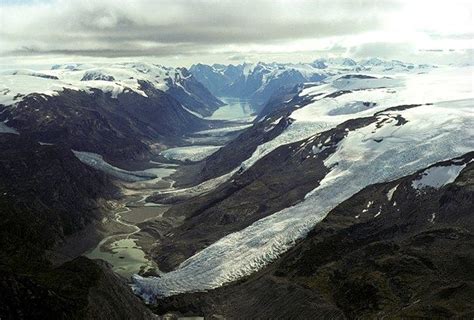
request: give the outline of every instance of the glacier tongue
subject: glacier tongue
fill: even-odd
[[[474,101],[470,99],[422,106],[390,113],[402,115],[408,122],[398,127],[392,122],[387,122],[379,129],[374,124],[352,131],[339,143],[337,151],[325,161],[325,165],[334,169],[322,180],[320,186],[308,194],[304,201],[260,220],[240,231],[228,235],[186,260],[174,271],[164,274],[159,278],[134,276],[134,291],[147,299],[156,296],[169,296],[186,292],[209,290],[251,274],[275,259],[293,245],[296,240],[304,236],[313,226],[324,218],[330,210],[368,185],[393,180],[414,172],[439,161],[459,156],[474,149]]]

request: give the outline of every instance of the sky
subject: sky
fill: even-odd
[[[265,61],[292,62],[308,62],[320,57],[351,57],[357,59],[376,57],[426,63],[472,62],[474,49],[473,0],[250,0],[230,1],[224,0],[25,0],[0,0],[0,66],[49,63],[136,60],[150,61],[173,66],[188,66],[194,63],[232,63]]]

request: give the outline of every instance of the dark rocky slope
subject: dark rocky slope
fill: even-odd
[[[183,294],[157,301],[155,308],[160,313],[171,312],[204,315],[210,318],[223,316],[228,319],[260,318],[287,319],[421,319],[472,318],[474,314],[474,205],[474,152],[455,160],[467,164],[455,181],[438,189],[429,187],[417,191],[411,184],[420,176],[421,172],[390,182],[368,186],[338,206],[302,240],[278,260],[252,276],[232,284],[204,293]],[[453,161],[446,161],[436,165],[441,166],[450,165]]]
[[[0,203],[2,239],[3,254],[7,255],[14,254],[24,248],[30,243],[39,248],[44,249],[59,241],[66,235],[76,232],[92,221],[101,218],[101,211],[104,207],[105,200],[113,197],[119,192],[104,174],[85,165],[77,159],[71,151],[62,147],[51,145],[41,145],[21,135],[5,134],[0,134]]]
[[[9,120],[8,126],[15,128],[23,135],[27,135],[39,141],[63,145],[76,150],[93,152],[101,154],[110,159],[142,159],[151,153],[150,144],[158,142],[164,144],[180,143],[182,136],[193,131],[209,128],[209,122],[193,115],[182,108],[180,103],[170,95],[154,88],[151,84],[142,81],[141,85],[148,98],[131,91],[127,91],[114,98],[109,94],[96,89],[91,93],[66,89],[58,95],[48,96],[37,94],[31,94],[25,97],[14,107],[0,107],[0,121]]]
[[[270,115],[274,112],[278,110],[287,108],[291,104],[297,99],[297,95],[300,93],[303,88],[311,86],[307,84],[300,84],[292,87],[281,88],[275,91],[273,95],[271,96],[258,114],[256,121],[258,121]]]
[[[110,270],[107,265],[98,261],[93,261],[84,257],[80,257],[56,268],[37,272],[34,276],[8,272],[3,272],[0,276],[0,314],[3,319],[107,319],[113,320],[118,319],[152,319],[156,318],[131,291],[126,282]]]
[[[106,267],[85,258],[76,259],[56,268],[52,268],[52,264],[47,258],[46,251],[62,241],[67,236],[73,234],[101,218],[107,200],[116,196],[118,191],[104,174],[86,166],[78,160],[70,150],[59,146],[41,145],[22,135],[0,134],[0,315],[1,319],[140,319],[151,318],[150,314],[132,294],[130,290]]]

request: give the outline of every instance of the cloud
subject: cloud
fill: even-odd
[[[242,61],[251,60],[249,59],[251,56],[244,54],[236,54],[229,56],[227,59],[230,61],[238,61],[238,62]]]
[[[349,55],[356,58],[377,57],[389,59],[395,59],[408,56],[416,53],[417,51],[415,44],[410,42],[368,42],[348,49]]]
[[[39,56],[82,58],[144,58],[148,59],[159,58],[161,63],[190,65],[195,62],[222,63],[241,61],[309,61],[321,56],[348,55],[356,58],[372,56],[402,59],[422,50],[433,49],[446,51],[450,49],[463,50],[472,48],[473,33],[472,8],[469,0],[440,0],[435,2],[423,0],[206,0],[5,0],[0,2],[0,55],[21,62],[20,57],[28,57],[28,61],[33,61]]]
[[[117,56],[185,54],[223,50],[225,46],[258,45],[281,45],[290,41],[305,39],[317,39],[336,36],[349,36],[379,28],[383,21],[385,11],[397,7],[398,3],[393,1],[362,0],[356,1],[331,1],[327,0],[317,1],[304,0],[290,1],[261,1],[163,0],[159,1],[145,0],[103,0],[99,1],[85,0],[56,0],[44,2],[35,2],[29,5],[7,5],[0,7],[0,46],[4,51],[16,54],[47,53],[62,53],[67,54]]]

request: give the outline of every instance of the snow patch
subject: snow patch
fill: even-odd
[[[438,166],[430,168],[424,171],[419,179],[414,180],[412,183],[412,187],[417,190],[420,190],[427,187],[438,189],[443,186],[450,183],[454,182],[454,181],[462,170],[467,164],[453,164],[448,166]]]
[[[276,125],[280,122],[283,117],[280,117],[278,118],[269,124],[275,126]]]
[[[15,129],[8,126],[7,125],[5,122],[0,122],[0,133],[8,133],[15,134],[19,135],[19,132]]]
[[[386,195],[389,202],[390,200],[391,202],[394,193],[397,189],[399,185],[397,183],[397,185],[388,191]]]

